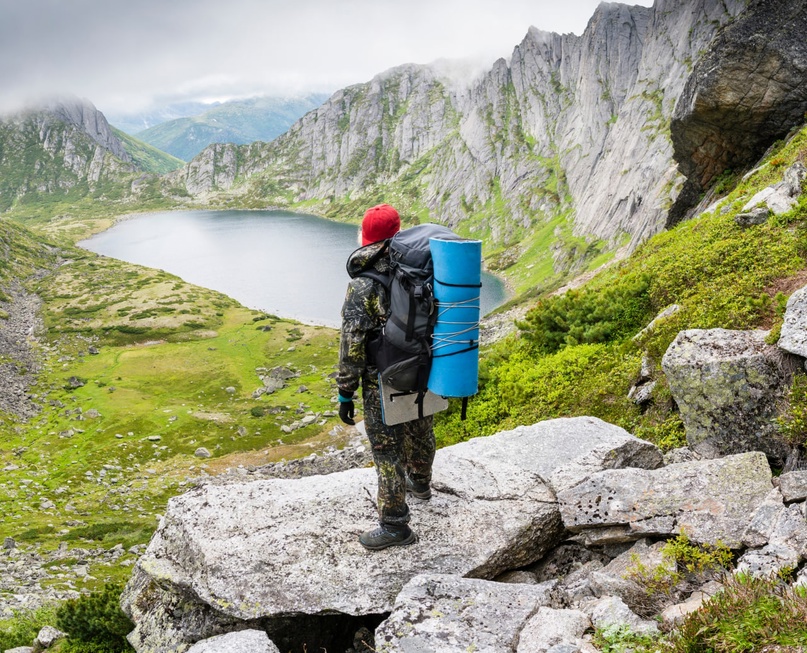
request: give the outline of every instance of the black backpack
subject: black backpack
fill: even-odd
[[[433,291],[433,267],[429,239],[460,240],[459,236],[446,227],[434,224],[423,224],[396,233],[382,249],[390,258],[390,275],[383,275],[373,268],[360,272],[358,276],[366,276],[379,281],[387,288],[390,302],[388,317],[384,327],[368,344],[368,355],[378,368],[382,384],[401,393],[418,393],[420,399],[426,394],[432,358],[432,334],[437,317],[437,311]]]

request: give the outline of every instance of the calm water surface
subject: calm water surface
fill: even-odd
[[[278,211],[189,211],[148,214],[122,221],[110,229],[78,244],[91,251],[133,263],[164,270],[192,283],[222,292],[249,307],[308,323],[339,327],[341,307],[349,278],[345,270],[347,256],[357,248],[357,227],[330,221],[314,216]],[[483,315],[505,301],[506,293],[502,282],[492,275],[484,274],[481,301]]]

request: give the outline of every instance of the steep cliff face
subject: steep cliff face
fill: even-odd
[[[103,114],[86,100],[68,99],[52,103],[42,108],[0,118],[0,210],[7,209],[24,196],[65,194],[74,189],[94,189],[100,182],[135,170],[132,160],[120,141],[113,133]]]
[[[754,162],[775,139],[783,137],[793,126],[802,122],[807,108],[807,4],[793,0],[754,0],[739,19],[720,32],[708,52],[697,64],[677,104],[672,125],[672,138],[677,159],[688,179],[690,195],[695,196],[725,169],[738,170]]]
[[[683,182],[673,160],[669,129],[671,113],[692,66],[720,26],[731,20],[745,5],[744,0],[658,0],[653,8],[602,3],[582,36],[552,34],[531,28],[508,62],[502,59],[472,84],[460,84],[437,67],[409,65],[390,70],[365,84],[342,89],[270,145],[208,150],[176,176],[194,195],[225,189],[268,202],[314,200],[344,207],[351,201],[393,197],[405,210],[454,226],[463,223],[503,244],[516,243],[527,229],[562,216],[571,219],[576,234],[617,243],[629,238],[635,243],[665,228],[667,212]]]

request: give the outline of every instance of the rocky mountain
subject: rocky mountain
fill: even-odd
[[[0,211],[8,209],[20,201],[32,202],[37,198],[60,196],[83,196],[107,183],[116,183],[121,177],[136,171],[138,167],[135,161],[102,114],[88,101],[75,98],[67,98],[54,101],[45,106],[0,118]]]
[[[187,162],[212,143],[228,143],[243,144],[259,141],[269,142],[286,131],[297,120],[307,112],[319,106],[327,99],[328,95],[319,93],[298,97],[259,97],[223,103],[194,116],[178,118],[161,123],[136,133],[137,138],[159,149]]]
[[[306,115],[272,144],[259,147],[214,146],[204,151],[176,177],[197,197],[223,191],[260,205],[310,200],[331,214],[345,214],[381,197],[398,202],[407,213],[439,221],[484,237],[493,247],[513,246],[507,260],[514,260],[536,241],[524,240],[544,227],[544,238],[557,250],[579,246],[574,237],[606,242],[609,247],[628,242],[635,244],[663,229],[684,180],[674,160],[669,128],[671,116],[695,62],[708,48],[717,31],[746,8],[744,0],[658,0],[651,8],[607,3],[600,5],[581,36],[552,34],[531,28],[508,60],[502,59],[470,85],[438,67],[409,65],[387,71],[369,82],[338,91],[320,108]]]

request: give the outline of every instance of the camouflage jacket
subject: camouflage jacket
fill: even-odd
[[[367,360],[367,343],[370,338],[378,333],[386,320],[389,308],[389,301],[386,289],[381,282],[357,274],[371,267],[384,276],[389,270],[389,259],[386,254],[374,261],[372,260],[384,246],[384,241],[359,248],[350,255],[347,264],[347,272],[351,276],[342,310],[342,319],[339,362],[337,381],[338,389],[345,393],[355,393],[363,378],[368,382],[374,382],[377,377],[377,372],[373,364]]]

